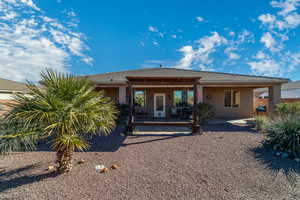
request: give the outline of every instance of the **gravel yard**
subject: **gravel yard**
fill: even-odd
[[[108,137],[98,137],[93,140],[91,151],[75,153],[74,167],[71,173],[56,176],[45,169],[55,162],[55,153],[44,147],[35,152],[17,153],[7,157],[1,157],[0,164],[0,199],[26,199],[31,200],[54,199],[92,199],[111,200],[124,199],[136,200],[151,199],[155,200],[164,199],[291,199],[300,199],[300,188],[298,184],[292,187],[291,183],[287,181],[287,175],[291,170],[299,173],[300,165],[292,161],[275,158],[271,153],[262,149],[260,143],[263,136],[247,127],[213,125],[206,127],[203,135],[171,134],[153,134],[149,132],[144,135],[122,137],[116,133]],[[119,165],[120,169],[110,170],[106,173],[97,173],[94,166],[98,164],[103,164],[109,167],[113,164]],[[85,159],[85,163],[80,165],[76,163],[81,159]]]

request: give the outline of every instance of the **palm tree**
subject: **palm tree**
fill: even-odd
[[[68,74],[58,73],[51,70],[47,70],[41,73],[41,87],[38,87],[32,83],[28,82],[27,86],[30,90],[30,95],[18,94],[14,97],[15,103],[10,105],[12,108],[11,112],[6,116],[0,134],[0,151],[3,153],[19,150],[22,148],[34,148],[38,141],[42,139],[47,140],[52,144],[52,147],[56,152],[58,166],[56,171],[63,172],[67,172],[71,170],[72,166],[72,158],[74,150],[86,150],[89,146],[87,139],[94,134],[109,134],[114,127],[118,111],[110,100],[110,99],[104,96],[103,92],[96,92],[91,84],[86,79],[73,76]]]

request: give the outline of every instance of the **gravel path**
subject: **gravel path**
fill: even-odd
[[[300,165],[287,160],[283,161],[273,157],[271,153],[259,148],[263,136],[245,127],[207,126],[203,135],[190,136],[185,134],[165,135],[151,135],[151,132],[143,136],[133,136],[123,137],[116,134],[106,138],[100,137],[96,138],[90,151],[77,153],[72,172],[63,175],[55,176],[46,171],[47,166],[53,164],[55,159],[55,153],[42,148],[34,152],[18,153],[0,159],[0,199],[26,199],[30,200],[57,199],[91,199],[112,200],[125,199],[136,200],[151,199],[155,200],[166,199],[292,199],[300,199],[300,191],[299,184],[293,187],[287,180],[284,172],[291,170],[299,171]],[[116,164],[121,167],[103,174],[97,173],[93,168],[98,164],[109,166]],[[81,159],[85,159],[86,163],[80,165],[75,162]]]

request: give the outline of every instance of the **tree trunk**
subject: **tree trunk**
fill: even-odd
[[[59,173],[63,173],[68,172],[72,169],[72,163],[73,151],[69,150],[58,150],[57,153],[57,160],[58,166],[57,170]]]

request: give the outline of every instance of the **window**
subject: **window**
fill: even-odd
[[[189,106],[193,105],[194,101],[194,92],[191,90],[176,90],[175,92],[174,90],[173,99],[174,100],[173,102],[174,106],[181,107]]]
[[[134,91],[134,103],[136,106],[144,108],[145,106],[146,100],[145,95],[145,91],[141,90],[136,90],[138,91]]]
[[[224,93],[224,106],[227,107],[239,107],[240,103],[240,92],[236,90],[225,90]]]

